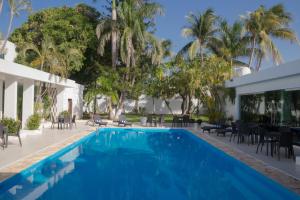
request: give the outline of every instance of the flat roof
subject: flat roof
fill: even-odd
[[[19,64],[2,59],[0,59],[0,74],[4,75],[16,76],[16,77],[28,79],[50,83],[66,87],[75,88],[78,84],[73,80],[61,78],[62,77],[58,76],[39,70]]]
[[[226,81],[225,86],[228,88],[233,88],[248,85],[260,83],[277,79],[285,78],[290,77],[299,76],[299,83],[300,81],[300,59],[298,60],[297,60],[276,66],[271,67],[266,69],[239,77],[233,78],[232,80]]]

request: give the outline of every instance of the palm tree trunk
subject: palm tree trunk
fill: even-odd
[[[248,66],[250,69],[253,61],[255,48],[256,42],[256,38],[255,35],[251,43],[251,53],[249,61],[249,66]]]
[[[116,5],[116,1],[114,0],[112,2],[112,16],[113,28],[111,36],[112,48],[112,69],[115,70],[116,70],[117,56],[117,37],[116,26],[117,16]]]
[[[172,109],[170,105],[170,102],[168,100],[164,99],[164,101],[171,114],[173,115],[173,113]]]
[[[256,67],[256,71],[260,71],[258,70],[260,69],[263,57],[262,53],[261,55],[260,53],[258,63]]]
[[[6,46],[6,44],[7,42],[12,28],[12,24],[14,16],[14,13],[11,9],[10,13],[10,17],[9,24],[6,36],[4,40],[0,50],[0,55],[2,52],[3,54]]]
[[[200,52],[201,62],[201,66],[203,66],[204,62],[204,55],[202,46],[200,43]]]

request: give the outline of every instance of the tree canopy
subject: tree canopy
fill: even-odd
[[[77,52],[76,56],[70,56],[67,58],[68,62],[67,67],[68,77],[74,77],[78,81],[85,84],[93,80],[93,72],[88,81],[84,76],[80,75],[86,71],[96,71],[99,59],[96,50],[95,44],[97,40],[95,33],[96,26],[101,15],[96,9],[84,4],[78,4],[75,8],[67,7],[51,8],[43,10],[29,16],[28,21],[14,31],[9,39],[15,43],[20,51],[23,46],[29,46],[25,44],[34,44],[37,48],[42,49],[43,43],[50,38],[53,44],[62,55],[70,55],[70,50],[76,50]],[[36,60],[38,56],[37,52],[32,51],[27,53],[27,55],[19,54],[17,62],[35,67],[32,61]]]

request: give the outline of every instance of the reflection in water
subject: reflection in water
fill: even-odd
[[[182,200],[187,199],[195,200],[204,199],[291,199],[295,196],[279,186],[274,184],[264,177],[247,168],[231,158],[226,156],[184,130],[158,130],[120,129],[104,129],[67,153],[57,157],[49,159],[44,163],[38,165],[27,172],[17,176],[0,186],[0,199],[84,199],[127,200],[178,199]]]

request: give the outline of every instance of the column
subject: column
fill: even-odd
[[[3,94],[4,96],[3,83],[4,83],[3,80],[0,80],[0,119],[2,119],[3,113]]]
[[[65,110],[67,110],[65,105],[64,96],[64,87],[60,86],[57,86],[57,104],[56,102],[57,113],[56,113],[57,115],[61,112]]]
[[[235,102],[235,120],[240,120],[240,109],[241,99],[241,95],[237,94],[236,93]]]
[[[34,80],[31,80],[27,79],[23,81],[23,97],[22,114],[22,126],[23,128],[26,127],[26,123],[28,118],[33,114],[34,114]]]
[[[17,97],[18,83],[16,77],[12,76],[6,76],[5,79],[4,106],[4,117],[13,118],[13,119],[17,119]]]

